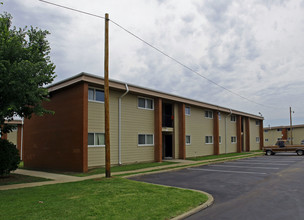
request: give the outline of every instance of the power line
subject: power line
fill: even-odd
[[[186,69],[194,73],[200,77],[217,86],[228,92],[241,98],[252,103],[265,107],[270,108],[274,108],[254,101],[231,90],[221,85],[201,74],[188,66],[180,61],[169,55],[163,51],[135,34],[122,26],[116,22],[110,19],[108,20],[118,27],[137,39],[155,50],[170,59]],[[91,16],[103,19],[105,19],[105,17],[97,15],[83,11],[68,7],[57,4],[43,0],[38,0],[38,1],[66,9],[80,13]]]

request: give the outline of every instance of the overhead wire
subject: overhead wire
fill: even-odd
[[[249,102],[268,108],[274,108],[274,107],[262,104],[252,100],[229,89],[221,85],[201,74],[185,64],[173,57],[169,55],[160,49],[156,47],[142,38],[130,31],[111,19],[109,19],[109,21],[118,27],[137,39],[155,50],[170,59],[186,69],[187,69],[193,73],[213,84],[228,92],[241,98]],[[38,0],[38,1],[66,9],[80,13],[102,19],[106,19],[105,17],[90,13],[76,9],[69,7],[53,3],[48,1],[42,0]]]

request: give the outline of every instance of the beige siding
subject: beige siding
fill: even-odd
[[[175,154],[174,156],[175,158],[179,158],[179,117],[178,104],[173,104],[174,106],[174,143],[175,151],[174,149]]]
[[[16,145],[17,145],[17,129],[14,129],[14,130],[7,134],[7,140],[11,142]]]
[[[293,128],[292,137],[293,135],[293,144],[296,145],[300,145],[302,140],[304,140],[304,128]],[[287,136],[290,140],[291,134],[290,129],[287,134]]]
[[[190,116],[185,115],[186,129],[186,135],[191,135],[191,145],[186,145],[186,157],[192,157],[208,155],[212,155],[214,151],[213,146],[213,144],[205,144],[205,136],[213,136],[213,119],[205,118],[205,109],[199,108],[193,106],[189,106],[191,107],[191,112]]]
[[[229,144],[230,142],[230,137],[226,137],[226,133],[227,129],[225,129],[226,124],[230,121],[230,118],[227,118],[226,120],[227,114],[221,112],[220,115],[221,115],[221,119],[219,121],[219,135],[221,138],[221,143],[219,144],[220,150],[220,154],[225,154],[227,150],[226,149],[226,144]]]
[[[275,130],[268,130],[266,133],[264,130],[264,146],[274,145],[278,139],[278,138],[282,138],[282,131],[277,131],[277,129],[273,129]],[[268,141],[265,141],[265,139],[268,139]]]
[[[227,131],[226,138],[226,145],[227,143],[226,150],[227,148],[226,153],[233,153],[237,152],[237,143],[231,143],[231,138],[232,136],[237,137],[236,126],[236,122],[231,121],[231,115],[229,114],[225,114],[226,120]]]
[[[122,98],[122,126],[121,133],[122,137],[121,142],[121,156],[123,164],[148,161],[154,161],[154,146],[138,146],[138,134],[154,134],[154,110],[139,109],[137,106],[138,95],[128,94]],[[118,164],[118,99],[123,93],[115,91],[110,91],[110,121],[111,159],[111,164]],[[104,132],[104,103],[89,102],[88,119],[88,132]],[[89,167],[104,165],[105,163],[105,147],[88,147],[88,161]]]
[[[256,120],[254,119],[250,119],[250,149],[251,151],[255,150],[259,150],[260,148],[260,143],[255,140],[257,139],[255,138],[260,137],[259,132],[260,125],[256,125]],[[260,141],[264,141],[262,140],[260,139]]]

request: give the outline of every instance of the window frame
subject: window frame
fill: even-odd
[[[104,103],[104,101],[102,101],[96,100],[96,90],[102,91],[104,95],[104,90],[99,88],[89,87],[88,90],[88,100],[89,102]],[[93,100],[91,99],[89,99],[89,90],[93,90]]]
[[[237,137],[235,136],[231,136],[231,142],[232,144],[236,144],[237,142]],[[234,140],[236,141],[233,141]]]
[[[191,110],[190,106],[185,106],[185,114],[186,116],[190,116],[191,114]],[[189,109],[189,113],[188,115],[186,109]]]
[[[90,133],[91,134],[94,134],[94,139],[93,137],[94,144],[93,145],[89,145],[89,143],[87,144],[89,148],[90,147],[105,147],[105,143],[104,145],[95,145],[95,140],[96,134],[103,134],[104,136],[104,141],[105,139],[105,133],[103,132],[104,133],[100,132],[88,132],[88,137]]]
[[[137,138],[138,146],[154,146],[154,134],[148,134],[138,133]],[[145,137],[145,144],[139,144],[139,135],[144,135]],[[147,144],[147,142],[148,138],[147,140],[148,135],[152,135],[152,144]]]
[[[231,115],[230,117],[230,121],[235,123],[237,119],[236,115]],[[231,119],[234,118],[234,120]]]
[[[213,144],[213,136],[211,136],[207,135],[206,137],[205,135],[205,144]],[[211,137],[211,142],[210,143],[208,142],[210,137]],[[208,141],[207,142],[207,140],[208,140]]]
[[[137,105],[138,109],[153,110],[154,110],[154,99],[145,97],[138,96],[137,101]],[[144,107],[140,107],[139,104],[139,99],[144,99],[145,103],[145,106]],[[149,100],[153,101],[152,102],[152,108],[148,108],[147,105],[148,107],[147,102]]]
[[[267,138],[265,138],[265,142],[268,142],[270,140]]]
[[[256,120],[256,126],[260,126],[260,121],[258,120]]]
[[[186,135],[185,138],[185,144],[187,145],[191,145],[191,135]],[[189,137],[189,143],[187,143],[187,137]]]
[[[213,119],[213,111],[207,110],[205,110],[205,118],[212,119]],[[209,113],[211,113],[211,117],[208,116],[210,116]]]
[[[256,143],[260,143],[260,137],[256,137]]]
[[[222,144],[222,138],[223,137],[219,136],[219,144]]]

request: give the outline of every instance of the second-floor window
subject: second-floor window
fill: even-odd
[[[213,118],[213,112],[211,111],[205,111],[205,117],[208,118]]]
[[[88,93],[88,99],[89,101],[104,102],[104,91],[99,89],[91,88],[89,88]]]
[[[138,108],[147,109],[153,110],[154,106],[153,105],[153,99],[151,99],[139,97],[138,100]]]
[[[190,107],[186,106],[185,109],[185,115],[191,116],[190,115],[191,112]]]

